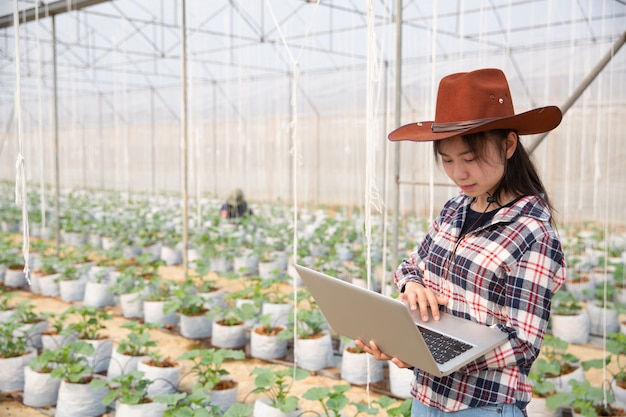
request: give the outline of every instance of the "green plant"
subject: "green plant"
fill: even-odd
[[[264,299],[271,303],[278,304],[284,304],[288,303],[292,296],[292,293],[287,291],[283,288],[283,284],[287,283],[287,279],[291,279],[286,275],[278,275],[268,279],[262,279],[262,290]]]
[[[240,325],[253,318],[257,315],[257,309],[251,303],[244,303],[239,306],[221,307],[218,306],[213,308],[208,314],[209,317],[213,317],[219,324],[226,326],[231,326]]]
[[[2,254],[2,264],[6,265],[7,269],[22,269],[24,266],[24,258],[22,254],[15,248],[11,248]]]
[[[619,332],[614,333],[607,333],[606,350],[612,354],[609,358],[609,362],[614,362],[616,365],[616,371],[614,371],[612,375],[614,380],[619,381],[626,382],[626,334]]]
[[[113,293],[117,295],[142,292],[150,282],[153,276],[148,274],[147,279],[141,273],[141,267],[137,265],[131,264],[129,265],[121,266],[120,272],[116,280],[109,288]]]
[[[274,325],[272,317],[270,314],[263,314],[259,317],[258,324],[255,330],[260,334],[268,336],[277,336],[283,339],[291,339],[293,336],[293,332],[285,326],[278,325]]]
[[[55,365],[51,375],[54,378],[64,380],[67,382],[85,384],[90,382],[93,373],[93,369],[88,362],[87,356],[93,355],[95,350],[91,344],[83,341],[77,341],[57,349],[58,352],[54,360]]]
[[[160,403],[165,403],[167,407],[163,414],[163,417],[219,417],[221,414],[221,407],[212,405],[209,397],[199,389],[194,387],[191,393],[181,392],[170,394],[162,394],[154,397],[154,401]]]
[[[0,322],[0,358],[10,358],[22,356],[27,352],[28,347],[27,336],[28,336],[26,332],[18,331],[24,324],[16,320],[9,320],[4,322]]]
[[[263,301],[266,300],[264,288],[264,280],[259,276],[251,276],[244,279],[237,275],[225,277],[230,280],[235,280],[242,285],[242,288],[231,292],[225,295],[225,300],[234,299],[243,299],[252,300],[256,306],[260,306]]]
[[[298,309],[294,311],[295,319],[291,320],[297,324],[297,337],[301,339],[308,339],[323,333],[327,330],[327,320],[310,294],[307,290],[302,290],[298,292]]]
[[[87,272],[91,265],[90,257],[91,253],[87,248],[81,247],[79,248],[71,246],[60,248],[56,255],[52,255],[55,266],[57,270],[62,276],[61,280],[75,280],[79,279]]]
[[[60,351],[56,349],[44,349],[41,354],[32,359],[29,363],[28,366],[33,370],[40,373],[51,373],[54,369],[57,361],[57,357]]]
[[[52,275],[59,272],[60,261],[58,257],[54,255],[48,255],[46,256],[42,256],[39,271],[44,275]]]
[[[358,346],[352,339],[345,337],[343,337],[344,343],[345,348],[348,350],[352,353],[355,353],[359,354],[364,353],[366,352]]]
[[[229,375],[229,371],[223,367],[224,362],[228,360],[237,360],[244,359],[245,355],[243,351],[227,349],[219,349],[212,348],[208,349],[196,349],[186,352],[177,358],[177,360],[190,360],[192,363],[191,371],[197,376],[197,380],[196,384],[200,385],[205,390],[209,391],[215,389],[221,382],[225,376]]]
[[[83,275],[86,272],[87,268],[85,265],[79,265],[75,263],[76,261],[70,258],[61,258],[56,265],[58,271],[61,275],[59,279],[62,281],[72,281],[79,280]]]
[[[613,363],[615,364],[611,371],[612,381],[622,386],[626,385],[626,362],[625,358],[626,352],[626,334],[619,332],[609,332],[606,336],[606,350],[611,354],[603,359],[593,359],[583,362],[585,369],[594,368],[601,369],[606,365]]]
[[[239,403],[234,404],[224,412],[219,406],[212,405],[209,398],[201,387],[194,387],[191,393],[182,392],[171,394],[164,394],[155,396],[154,401],[167,404],[167,408],[162,417],[247,417],[251,415],[253,408],[247,405]]]
[[[160,229],[160,234],[159,238],[163,245],[174,248],[178,242],[179,243],[182,239],[182,232],[173,227],[164,227]]]
[[[205,307],[205,299],[201,296],[192,291],[194,290],[193,282],[188,281],[182,285],[175,288],[171,291],[171,296],[166,301],[164,308],[164,312],[167,314],[176,311],[183,315],[192,316],[198,316],[206,313],[210,310]]]
[[[220,289],[216,279],[211,279],[208,275],[210,271],[210,260],[203,258],[201,258],[194,261],[194,273],[190,274],[189,279],[189,285],[195,286],[196,290],[201,293],[206,292],[211,292]]]
[[[158,268],[166,263],[160,259],[154,260],[149,253],[144,253],[130,261],[120,262],[119,267],[120,273],[116,282],[109,288],[112,292],[118,295],[128,293],[134,293],[143,291],[146,287],[151,286],[155,282],[160,279]]]
[[[9,235],[4,233],[0,232],[0,265],[5,265],[7,266],[14,263],[19,255],[16,244],[12,240]],[[6,207],[1,207],[0,211],[4,211]],[[2,215],[0,212],[0,218]]]
[[[162,355],[159,351],[153,350],[148,353],[149,359],[146,363],[151,366],[163,368],[167,368],[174,367],[178,366],[178,363],[170,357]]]
[[[38,322],[44,319],[42,316],[34,312],[34,306],[29,300],[25,300],[16,304],[15,310],[12,316],[12,320],[24,324],[30,324]]]
[[[614,309],[619,313],[626,311],[625,307],[622,303],[615,301],[615,297],[617,290],[616,285],[601,285],[596,287],[593,289],[587,290],[583,290],[583,293],[587,295],[591,295],[596,305],[601,308]]]
[[[411,417],[411,412],[412,400],[410,399],[403,400],[398,406],[393,406],[397,404],[397,400],[386,395],[382,395],[378,400],[373,401],[386,411],[388,417]]]
[[[101,378],[93,379],[90,383],[91,388],[96,389],[107,388],[108,390],[102,401],[103,405],[108,405],[117,401],[124,404],[132,405],[152,402],[148,395],[148,387],[153,381],[144,378],[144,373],[136,370],[119,375],[109,380]]]
[[[571,292],[562,290],[556,292],[553,297],[552,310],[552,314],[563,315],[574,315],[578,314],[583,310],[583,306],[580,301]]]
[[[568,373],[580,366],[578,357],[572,354],[567,352],[568,342],[546,333],[541,353],[543,355],[533,362],[529,374],[529,378],[532,385],[532,390],[535,395],[545,398],[552,395],[555,391],[555,385],[548,379],[557,377]]]
[[[95,266],[106,267],[115,267],[119,265],[123,258],[123,250],[120,246],[115,246],[108,249],[99,250],[95,258],[94,263]]]
[[[345,394],[352,386],[348,384],[336,385],[331,388],[327,387],[313,387],[304,392],[303,397],[308,400],[320,402],[323,410],[323,416],[330,417],[340,417],[343,415],[342,411],[349,403],[356,407],[357,411],[354,416],[364,412],[370,415],[374,415],[378,413],[378,408],[374,407],[370,407],[362,403],[351,402]]]
[[[170,299],[175,283],[168,281],[162,280],[159,276],[151,281],[150,287],[150,291],[145,299],[152,301],[166,301]]]
[[[16,297],[18,295],[16,293],[3,286],[0,285],[0,311],[6,311],[14,309],[14,305],[13,307],[9,302],[12,298]]]
[[[296,314],[297,326],[297,336],[301,339],[307,339],[312,338],[325,332],[327,328],[327,322],[325,317],[319,308],[315,307],[311,307],[310,309],[298,309]]]
[[[310,373],[300,368],[278,368],[274,366],[266,367],[255,367],[250,374],[256,376],[254,382],[256,388],[251,393],[262,394],[270,400],[270,405],[281,410],[282,412],[287,413],[295,410],[298,406],[298,397],[289,394],[294,382],[306,378]]]
[[[100,268],[96,270],[92,267],[92,272],[90,275],[94,282],[99,283],[106,283],[108,282],[109,272],[106,268]]]
[[[148,356],[151,348],[156,346],[156,341],[152,340],[149,330],[159,327],[159,323],[143,323],[132,321],[127,321],[122,324],[123,328],[130,330],[127,336],[119,341],[117,351],[122,354],[130,356]]]
[[[49,328],[53,333],[58,335],[65,334],[69,332],[69,330],[67,326],[68,310],[66,310],[60,313],[45,312],[41,314],[47,319],[49,324]]]
[[[76,305],[70,307],[67,311],[68,315],[72,315],[78,320],[68,325],[68,329],[77,333],[79,339],[88,340],[97,340],[102,338],[101,331],[106,329],[106,326],[102,322],[114,318],[105,310],[92,306],[80,306]]]
[[[531,383],[533,396],[534,395],[541,398],[547,398],[556,393],[556,387],[553,382],[547,379],[548,375],[552,375],[553,369],[549,363],[540,358],[534,362],[529,373],[529,379]]]
[[[571,392],[562,392],[546,398],[546,406],[552,409],[556,409],[560,407],[571,407],[577,414],[585,417],[612,416],[622,415],[621,412],[617,414],[612,411],[610,404],[615,401],[613,394],[609,391],[601,387],[592,386],[589,381],[571,380],[567,382],[571,385]]]

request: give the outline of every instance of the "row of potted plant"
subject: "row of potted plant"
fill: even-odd
[[[165,248],[174,249],[179,252],[176,262],[180,262],[182,231],[179,201],[172,197],[137,194],[133,196],[109,191],[63,190],[59,196],[61,241],[75,245],[86,244],[95,249],[119,248],[128,257],[134,257],[142,253],[148,253],[158,258],[162,256],[161,249]],[[193,260],[200,257],[211,260],[211,267],[226,273],[236,257],[247,253],[261,263],[268,262],[281,253],[292,253],[293,217],[289,207],[266,204],[254,208],[259,215],[238,220],[234,230],[232,222],[222,218],[217,209],[220,201],[207,199],[200,201],[201,207],[194,207],[196,200],[190,201],[192,207],[189,234],[189,258]],[[332,216],[322,209],[312,213],[303,208],[300,214],[298,256],[304,258],[311,256],[344,259],[349,259],[364,247],[363,219],[356,210],[350,218],[342,211],[335,211]],[[40,212],[40,206],[53,207],[51,193],[45,193],[46,202],[42,204],[40,193],[29,191],[29,213],[33,213],[31,224],[42,218],[33,214]],[[374,233],[376,248],[382,248],[382,233]],[[12,201],[0,201],[3,210],[11,205]],[[48,225],[55,219],[50,214],[47,218]],[[21,216],[15,216],[14,221],[21,222]],[[379,251],[374,251],[373,257],[377,257]],[[220,267],[226,262],[226,271]],[[374,227],[381,227],[374,220]]]
[[[285,238],[291,235],[289,217],[282,213],[282,217],[278,216],[276,220],[269,216],[260,216],[261,222],[244,221],[236,225],[224,224],[222,220],[208,214],[198,231],[199,241],[194,243],[198,248],[207,247],[206,251],[201,258],[216,261],[209,256],[215,248],[232,258],[234,252],[230,250],[233,246],[246,247],[269,247],[274,251],[290,245]],[[604,248],[598,241],[599,237],[603,239],[603,230],[574,230],[564,229],[565,235],[564,241],[569,263],[573,266],[572,270],[579,272],[594,268],[599,265],[604,265],[604,269],[609,270],[608,266],[623,264],[624,242],[607,240]],[[339,260],[343,260],[338,253],[332,254],[324,253],[325,248],[338,248],[344,240],[351,241],[355,234],[353,225],[347,229],[349,233],[337,232],[341,228],[341,219],[335,224],[325,221],[328,217],[323,215],[317,216],[315,212],[309,216],[309,221],[300,223],[299,235],[306,244],[299,246],[298,254],[302,259],[331,257],[336,266],[343,265]],[[596,295],[602,292],[601,301],[610,299],[607,295],[613,285],[602,285]],[[154,213],[150,211],[149,215],[144,206],[141,217],[151,219]],[[568,280],[567,289],[573,288],[573,280]],[[602,334],[608,330],[603,328],[598,331]],[[258,231],[257,235],[248,233],[253,230]],[[343,240],[333,240],[337,235]],[[124,241],[124,246],[134,243]],[[148,242],[147,238],[137,243]],[[352,255],[341,255],[347,258]],[[341,271],[337,271],[337,275],[341,275]],[[606,254],[606,260],[601,259]],[[303,220],[306,213],[302,213]],[[224,270],[230,270],[229,266]]]
[[[96,369],[94,365],[100,362],[96,359],[89,359],[98,351],[103,351],[93,342],[105,339],[100,332],[106,328],[103,322],[111,318],[105,311],[93,307],[73,305],[61,314],[46,316],[60,336],[67,336],[73,334],[73,338],[66,337],[57,340],[59,347],[49,350],[44,350],[34,366],[38,369],[52,369],[50,363],[59,360],[57,354],[64,358],[80,356],[81,360],[67,360],[67,367],[57,370],[55,375],[69,382],[88,381]],[[156,324],[141,324],[130,320],[123,325],[130,331],[127,337],[119,342],[117,348],[111,355],[107,373],[111,378],[109,382],[96,378],[94,384],[99,387],[104,385],[111,387],[126,383],[138,384],[139,375],[135,373],[133,377],[123,376],[127,371],[134,372],[134,367],[121,357],[144,357],[145,362],[158,367],[168,363],[175,369],[177,361],[190,360],[195,364],[192,369],[198,372],[198,381],[205,389],[218,385],[217,376],[221,378],[228,373],[219,367],[223,360],[243,357],[242,351],[224,349],[196,350],[188,352],[175,360],[169,360],[160,356],[157,351],[150,352],[155,343],[150,340],[148,330],[155,328]],[[109,399],[126,391],[123,390],[113,390],[116,394],[107,394]],[[168,387],[176,387],[176,379],[165,384]],[[63,327],[62,322],[72,321],[69,325]],[[141,380],[149,372],[142,371]],[[269,321],[264,321],[265,325],[270,326]],[[68,407],[62,402],[62,409]],[[25,393],[25,398],[33,398]],[[77,338],[80,342],[71,342]],[[211,375],[211,366],[215,366]],[[144,381],[139,386],[147,385]],[[42,396],[35,396],[40,401]],[[81,413],[87,412],[83,407]],[[54,387],[56,384],[45,384]],[[82,401],[85,405],[90,403]],[[6,300],[11,299],[7,295]]]

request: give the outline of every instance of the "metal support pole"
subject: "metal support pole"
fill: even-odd
[[[583,80],[572,94],[561,107],[562,114],[565,114],[569,109],[584,92],[600,73],[624,44],[626,41],[626,32],[624,32],[621,37],[617,40],[611,48],[601,59]],[[534,142],[529,147],[527,152],[531,153],[534,151],[548,134],[550,132],[546,132],[536,138]]]
[[[156,165],[155,161],[156,155],[156,148],[155,143],[156,139],[155,116],[155,90],[152,85],[150,88],[150,143],[151,157],[150,161],[151,171],[151,194],[156,196],[156,182],[155,178],[156,172]]]
[[[217,125],[218,121],[217,117],[217,82],[213,81],[212,97],[213,101],[212,120],[212,151],[213,161],[212,165],[213,171],[212,179],[213,183],[213,192],[214,196],[218,196],[218,187],[217,189],[218,181],[217,181],[219,170],[218,172],[217,164],[218,160],[217,156],[218,138],[217,139],[218,132]]]
[[[55,241],[57,254],[60,249],[60,174],[59,151],[59,138],[58,115],[58,98],[57,75],[57,62],[56,39],[56,20],[54,15],[51,16],[52,42],[53,79],[53,113],[54,137],[53,146],[54,150],[53,155],[54,160],[55,196],[55,200],[54,204],[55,210]]]
[[[400,194],[399,189],[401,145],[398,142],[394,147],[394,175],[395,183],[393,199],[393,217],[391,247],[391,266],[394,270],[398,264],[399,230],[399,208]],[[395,68],[396,72],[395,87],[395,126],[400,126],[401,120],[402,68],[402,14],[403,4],[402,0],[397,0],[396,21],[396,63]]]
[[[99,185],[101,190],[105,189],[105,185],[104,181],[105,175],[104,176],[105,168],[105,151],[103,129],[103,118],[102,93],[98,93],[98,135],[100,154],[100,178]]]
[[[187,278],[188,272],[188,178],[188,155],[187,150],[188,136],[187,113],[187,97],[186,38],[186,7],[185,0],[181,0],[181,44],[182,48],[181,59],[182,96],[181,105],[182,136],[181,141],[182,171],[182,197],[183,201],[182,226],[183,242],[182,253],[184,273],[185,278]]]

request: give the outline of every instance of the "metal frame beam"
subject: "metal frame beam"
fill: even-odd
[[[19,12],[19,20],[20,24],[55,15],[77,10],[101,3],[109,2],[111,0],[59,0],[54,2],[43,5],[37,8],[31,8],[23,10]],[[13,26],[13,14],[0,16],[0,29]]]

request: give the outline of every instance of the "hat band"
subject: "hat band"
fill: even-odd
[[[490,118],[471,120],[458,122],[440,123],[432,123],[432,133],[439,133],[466,130],[500,118],[495,118]]]

